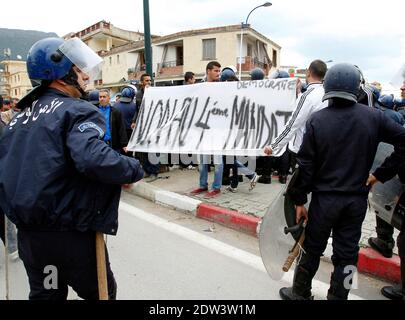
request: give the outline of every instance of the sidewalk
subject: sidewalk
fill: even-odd
[[[283,187],[274,176],[272,183],[267,185],[258,183],[253,191],[249,191],[249,180],[244,176],[244,182],[239,184],[237,193],[228,192],[224,186],[220,195],[210,199],[205,199],[204,194],[191,197],[190,192],[198,187],[199,174],[197,169],[191,170],[174,169],[169,172],[160,174],[160,179],[150,183],[142,182],[137,183],[129,192],[133,193],[157,203],[183,211],[187,212],[201,218],[216,222],[241,231],[257,236],[259,232],[261,218],[265,215],[272,202]],[[369,237],[376,236],[375,229],[375,215],[369,211],[363,224],[362,235],[360,242],[361,251],[359,257],[359,271],[368,273],[386,280],[396,282],[400,281],[399,259],[396,255],[391,259],[386,259],[373,250],[369,249],[367,241]],[[332,254],[332,247],[329,243],[324,259],[329,261]],[[208,180],[211,188],[214,172],[210,172]],[[394,251],[397,255],[397,246]],[[395,237],[399,234],[396,230]]]

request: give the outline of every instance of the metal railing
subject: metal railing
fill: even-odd
[[[159,63],[158,66],[159,70],[161,68],[170,68],[180,66],[184,65],[183,64],[183,60],[177,59],[177,60],[162,62],[164,63]]]

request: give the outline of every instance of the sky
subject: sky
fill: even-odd
[[[383,1],[371,0],[272,0],[272,6],[259,8],[251,14],[248,21],[251,27],[282,46],[281,57],[281,64],[306,68],[313,59],[321,59],[325,61],[334,60],[329,65],[340,62],[348,62],[358,65],[363,71],[368,81],[378,81],[384,83],[389,83],[405,62],[405,29],[403,21],[405,14],[405,0],[387,0]],[[8,1],[2,4],[2,12],[11,12],[3,15],[0,21],[0,27],[14,29],[36,30],[57,33],[60,37],[70,32],[77,32],[101,20],[105,20],[122,29],[143,32],[143,0],[117,0],[109,2],[90,0],[71,0],[63,3],[47,0],[36,1],[28,0],[17,0],[16,2]],[[246,19],[251,10],[265,2],[258,0],[149,0],[151,28],[152,34],[165,35],[176,32],[209,27],[239,24]]]

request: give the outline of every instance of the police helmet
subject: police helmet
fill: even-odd
[[[97,76],[101,70],[101,65],[103,61],[99,56],[78,38],[72,38],[66,41],[60,38],[45,38],[35,43],[29,50],[27,61],[27,68],[30,80],[49,81],[60,79],[68,75],[73,65],[77,66],[81,71],[85,73],[91,78]]]
[[[232,69],[228,68],[224,68],[221,73],[220,81],[223,82],[227,81],[230,78],[235,76],[236,75],[234,71]]]
[[[395,104],[395,100],[394,95],[390,94],[388,95],[382,95],[378,100],[379,103],[384,107],[390,109],[394,109]]]
[[[237,72],[237,70],[235,66],[231,65],[225,67],[221,70],[223,71],[228,69],[232,71],[233,71],[234,74],[238,73]]]
[[[134,99],[135,95],[135,90],[133,88],[129,87],[125,87],[121,92],[121,96],[120,101],[125,103],[129,103]]]
[[[282,70],[278,70],[277,68],[277,70],[270,74],[269,79],[278,79],[289,78],[290,76],[287,71]]]
[[[250,73],[251,79],[252,80],[263,80],[265,75],[263,70],[260,68],[255,68],[253,69],[252,69]]]
[[[325,76],[324,83],[325,94],[323,98],[323,101],[334,98],[339,98],[355,102],[359,101],[358,100],[358,96],[360,92],[361,76],[359,69],[354,66],[354,65],[346,63],[340,63],[331,67],[327,72]]]
[[[94,90],[90,92],[88,96],[89,102],[93,104],[94,105],[99,105],[99,92],[98,90]]]

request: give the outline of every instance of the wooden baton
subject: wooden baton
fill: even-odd
[[[106,266],[105,249],[105,245],[104,240],[103,233],[100,232],[96,232],[96,249],[97,271],[98,284],[99,296],[99,300],[108,300],[107,274]]]

